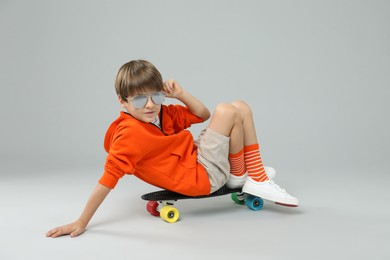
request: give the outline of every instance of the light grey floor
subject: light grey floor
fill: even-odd
[[[0,259],[130,259],[135,256],[139,259],[211,259],[215,257],[221,259],[279,259],[389,259],[390,255],[390,213],[388,203],[390,196],[388,189],[389,176],[379,172],[370,174],[379,177],[366,180],[359,178],[342,177],[352,175],[340,172],[337,181],[331,180],[325,172],[278,173],[277,182],[301,200],[301,206],[297,208],[286,208],[267,203],[261,211],[255,212],[233,203],[228,196],[209,199],[182,201],[176,204],[182,216],[177,223],[170,224],[150,215],[145,211],[145,201],[140,199],[141,194],[155,189],[132,177],[125,177],[108,197],[92,220],[86,233],[77,238],[62,237],[57,239],[45,238],[45,232],[55,226],[72,221],[79,215],[100,174],[100,169],[65,170],[60,171],[19,173],[11,171],[6,174],[2,174],[0,203],[1,207],[0,236]]]

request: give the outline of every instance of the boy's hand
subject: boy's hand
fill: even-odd
[[[80,235],[85,232],[86,229],[85,228],[86,226],[80,221],[78,220],[74,222],[66,225],[55,228],[46,233],[46,237],[56,238],[60,236],[66,235],[70,235],[70,237],[75,237]]]
[[[166,97],[171,98],[175,98],[182,102],[189,110],[192,113],[198,117],[202,118],[205,122],[210,116],[210,113],[206,106],[199,100],[190,94],[190,93],[183,89],[181,87],[175,80],[169,80],[163,83],[163,90],[166,94]]]
[[[179,84],[174,80],[168,80],[164,82],[163,86],[163,90],[168,98],[174,98],[179,99],[183,94],[183,90]]]

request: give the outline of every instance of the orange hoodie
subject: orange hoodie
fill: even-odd
[[[126,174],[131,174],[152,185],[190,196],[205,195],[210,193],[210,184],[207,173],[202,165],[197,162],[197,153],[192,134],[188,130],[184,130],[193,124],[203,122],[203,120],[189,112],[186,107],[179,105],[162,106],[160,117],[161,129],[151,123],[146,123],[138,120],[125,112],[121,112],[120,116],[109,127],[106,134],[104,144],[105,149],[108,153],[103,175],[99,181],[99,183],[112,189],[116,186],[118,180]]]

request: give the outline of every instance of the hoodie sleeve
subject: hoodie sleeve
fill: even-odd
[[[175,132],[178,132],[189,127],[193,124],[205,122],[202,118],[198,117],[190,112],[187,107],[180,105],[169,105],[167,106],[163,106],[163,108],[169,117],[171,118]]]
[[[137,163],[140,159],[142,154],[141,147],[132,147],[132,135],[129,127],[123,126],[118,126],[114,133],[110,137],[110,141],[106,141],[105,145],[108,152],[104,168],[104,172],[102,177],[100,178],[99,183],[109,188],[113,189],[117,184],[120,178],[127,174],[131,174],[135,172],[135,167]]]

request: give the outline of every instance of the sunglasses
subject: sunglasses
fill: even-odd
[[[140,109],[144,107],[147,103],[150,97],[153,103],[157,105],[158,105],[162,104],[165,100],[165,93],[164,93],[160,91],[158,92],[153,93],[149,94],[144,94],[138,95],[128,101],[130,101],[136,109]]]

